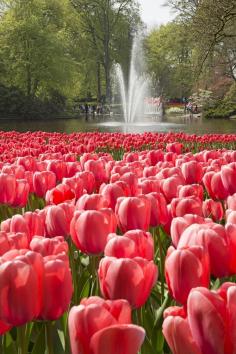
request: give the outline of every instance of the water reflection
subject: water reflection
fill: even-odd
[[[134,125],[123,125],[121,117],[107,117],[97,116],[95,117],[89,116],[87,120],[85,117],[78,117],[78,119],[36,120],[0,120],[0,130],[8,131],[12,130],[21,131],[19,132],[33,131],[64,132],[68,133],[82,131],[80,132],[93,131],[116,132],[128,132],[132,133],[153,132],[157,132],[182,131],[190,133],[202,134],[207,133],[236,133],[236,120],[207,120],[199,118],[190,119],[186,116],[166,116],[161,120],[159,116],[146,118],[143,122],[138,122]]]

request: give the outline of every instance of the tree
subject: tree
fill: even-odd
[[[101,95],[101,66],[103,67],[105,80],[105,93],[107,101],[109,102],[111,98],[111,69],[114,59],[118,55],[114,44],[120,43],[119,38],[123,35],[124,37],[124,28],[128,32],[127,36],[132,34],[133,26],[137,25],[131,21],[132,15],[135,19],[139,20],[137,13],[138,12],[136,4],[134,0],[70,0],[72,5],[79,15],[80,18],[81,28],[87,39],[88,43],[93,49],[94,56],[96,59],[97,74],[96,72],[98,86],[97,93],[98,99]],[[124,21],[126,25],[121,29],[121,23],[124,24]]]
[[[214,52],[221,47],[227,48],[225,53],[232,67],[232,57],[236,56],[231,52],[235,49],[236,39],[236,0],[168,0],[167,3],[175,9],[184,23],[189,25],[194,39],[196,42],[198,49],[199,58],[198,62],[199,66],[199,73],[201,72],[205,63]],[[235,59],[233,61],[235,64]]]
[[[193,46],[187,32],[185,31],[185,27],[181,24],[173,22],[152,31],[147,38],[146,43],[146,54],[150,76],[153,78],[154,85],[157,89],[156,94],[164,94],[171,97],[184,97],[189,95],[191,90],[193,76],[192,53],[192,48]]]
[[[4,76],[0,79],[6,86],[15,86],[22,90],[26,93],[28,97],[45,97],[50,96],[50,93],[57,91],[64,94],[72,86],[76,73],[76,63],[70,55],[69,49],[69,45],[65,28],[67,9],[67,1],[53,0],[49,2],[45,0],[11,0],[5,3],[6,9],[2,16],[0,24],[0,57],[2,65],[4,69]]]

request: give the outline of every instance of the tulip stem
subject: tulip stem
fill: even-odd
[[[26,326],[24,324],[23,326],[17,327],[17,333],[18,349],[18,354],[27,354],[26,342],[25,333]]]
[[[78,299],[77,288],[77,278],[76,265],[74,255],[74,246],[72,241],[69,237],[68,244],[69,242],[69,254],[70,264],[72,276],[74,290],[73,297],[73,304],[77,304]]]
[[[161,293],[162,303],[164,300],[164,288],[165,284],[164,273],[164,262],[163,251],[162,247],[161,236],[159,228],[157,228],[157,233],[156,231],[158,246],[159,250],[160,264],[160,268],[161,286]]]
[[[47,354],[54,354],[53,344],[52,335],[52,324],[49,320],[48,323],[47,321],[45,325],[46,335],[46,342],[47,350]]]

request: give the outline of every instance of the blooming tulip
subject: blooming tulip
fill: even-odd
[[[80,305],[71,309],[69,316],[69,331],[72,354],[111,354],[115,353],[120,354],[137,354],[145,336],[145,331],[140,327],[131,324],[131,310],[127,301],[123,300],[107,301],[97,297],[90,297],[92,298],[82,300]]]
[[[145,196],[139,196],[137,197],[124,197],[118,198],[116,206],[115,211],[118,221],[119,226],[121,230],[125,232],[129,230],[136,229],[140,229],[147,232],[150,223],[151,209],[151,203],[149,199]]]
[[[152,288],[156,282],[158,273],[157,266],[151,261],[138,257],[130,259],[126,258],[121,258],[105,257],[100,261],[98,273],[101,291],[104,297],[112,300],[121,298],[128,300],[131,305],[135,308],[138,308],[144,305],[150,294]]]
[[[166,280],[169,290],[171,294],[174,299],[182,304],[186,304],[189,293],[192,288],[199,286],[209,287],[210,273],[209,257],[207,251],[203,247],[197,246],[191,246],[191,247],[175,250],[172,246],[168,250],[167,255],[165,263],[165,274]]]
[[[87,254],[99,254],[103,252],[106,244],[109,233],[115,232],[116,228],[116,223],[114,215],[111,209],[102,209],[98,211],[94,210],[89,210],[75,213],[70,225],[70,231],[72,239],[78,249]]]
[[[154,256],[154,244],[152,236],[149,232],[145,232],[141,230],[133,230],[126,232],[123,236],[119,236],[115,234],[110,234],[108,237],[108,241],[105,248],[104,252],[105,256],[120,258],[129,258],[140,257],[144,258],[148,260],[152,260]]]

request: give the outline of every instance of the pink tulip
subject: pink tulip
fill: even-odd
[[[174,246],[177,247],[181,236],[186,228],[191,225],[194,224],[203,224],[207,222],[212,222],[212,220],[210,219],[205,219],[202,217],[198,215],[190,214],[185,214],[185,215],[181,217],[177,217],[172,220],[170,233],[171,235],[172,241]]]
[[[104,198],[102,194],[95,194],[89,195],[90,194],[85,194],[79,198],[76,204],[76,210],[98,210],[109,207],[108,206],[108,203],[105,197]]]
[[[145,196],[139,196],[137,197],[124,197],[118,198],[115,210],[119,226],[123,232],[125,232],[134,229],[140,229],[147,232],[150,223],[151,209],[151,203],[149,199]]]
[[[145,196],[149,199],[151,203],[151,209],[150,226],[155,227],[166,224],[168,220],[168,213],[166,200],[163,194],[159,193],[150,193]]]
[[[178,189],[178,197],[181,198],[189,197],[191,196],[199,198],[201,200],[203,200],[203,189],[202,185],[197,184],[193,184],[191,185],[179,186]]]
[[[167,284],[172,297],[178,302],[182,304],[186,304],[189,293],[191,289],[199,286],[203,286],[208,287],[210,278],[210,270],[209,257],[207,251],[203,247],[197,246],[192,246],[190,247],[176,250],[172,247],[168,248],[167,256],[165,262],[165,275]]]
[[[66,237],[69,235],[70,231],[70,223],[72,219],[74,211],[74,207],[72,204],[62,203],[63,204],[54,205],[47,208],[46,215],[45,223],[46,235],[49,237],[61,236]]]
[[[162,330],[165,338],[173,354],[202,354],[196,343],[193,338],[189,325],[188,320],[182,308],[172,307],[174,308],[169,308],[165,311],[164,316],[164,320]]]
[[[236,186],[235,182],[236,176],[236,162],[234,162],[232,163],[222,167],[221,172],[221,176],[223,184],[224,187],[229,194],[232,195],[235,193],[236,193]]]
[[[149,232],[145,232],[141,230],[133,230],[126,232],[123,236],[119,236],[115,234],[110,234],[108,237],[108,241],[105,248],[104,252],[105,256],[120,258],[128,258],[141,257],[151,261],[154,256],[154,245],[152,236]]]
[[[60,160],[51,160],[48,162],[47,169],[47,170],[53,172],[56,176],[56,180],[61,182],[64,177],[67,177],[67,167],[65,162]]]
[[[189,323],[194,340],[200,349],[202,354],[215,354],[230,353],[226,351],[226,335],[228,330],[227,325],[227,315],[225,303],[221,296],[204,288],[196,288],[191,291],[188,300],[188,317]]]
[[[95,178],[93,173],[89,171],[85,171],[81,172],[78,172],[75,176],[75,177],[79,177],[83,181],[84,185],[84,189],[86,190],[88,194],[90,194],[94,191],[95,187]]]
[[[52,238],[45,238],[41,236],[34,236],[30,244],[30,249],[35,252],[39,253],[44,257],[52,255],[55,255],[63,253],[68,253],[68,243],[63,239],[65,238],[60,236]]]
[[[224,211],[221,202],[218,202],[211,199],[208,199],[203,202],[202,207],[204,217],[211,217],[213,221],[218,221],[222,220],[224,216]]]
[[[225,276],[229,274],[229,264],[230,260],[229,257],[230,241],[227,235],[223,226],[218,224],[210,224],[193,224],[186,228],[180,238],[178,245],[178,249],[184,247],[197,245],[205,248],[209,255],[210,261],[210,266],[211,272],[214,276],[219,277]]]
[[[98,273],[101,291],[104,297],[111,300],[123,298],[127,300],[134,308],[138,308],[144,305],[148,298],[152,289],[156,282],[158,274],[157,266],[151,261],[138,257],[130,259],[126,258],[121,258],[105,257],[100,262]]]
[[[14,202],[16,190],[16,179],[14,175],[10,175],[2,173],[0,173],[0,204],[5,204],[12,205],[13,201]]]
[[[145,336],[145,331],[140,327],[131,324],[131,310],[127,301],[123,300],[107,301],[97,297],[90,297],[92,298],[82,300],[80,305],[72,308],[69,314],[69,331],[72,354],[114,354],[115,352],[118,354],[137,354]]]
[[[107,242],[108,235],[116,231],[116,221],[113,213],[111,209],[102,209],[98,211],[94,210],[89,210],[75,213],[70,225],[70,229],[71,237],[77,248],[83,252],[87,254],[99,254],[103,252]]]
[[[50,171],[42,171],[40,172],[35,172],[33,176],[33,185],[36,195],[42,198],[44,197],[47,191],[53,189],[56,185],[56,176],[54,172]]]
[[[0,276],[1,280],[0,285],[0,320],[14,326],[20,326],[36,318],[41,308],[42,292],[43,257],[36,252],[18,251],[13,250],[6,253],[0,260]]]
[[[124,192],[123,188],[116,183],[111,183],[113,184],[105,184],[101,185],[100,189],[100,193],[106,200],[110,209],[111,207],[114,212],[117,200],[119,197],[123,197],[126,196],[125,192]]]
[[[63,255],[52,255],[44,258],[44,267],[43,296],[42,307],[38,317],[40,319],[53,321],[61,317],[65,311],[67,311],[70,304],[73,291],[71,272],[69,266],[69,262],[67,256]]]
[[[202,216],[202,202],[199,198],[195,197],[189,197],[185,198],[176,198],[172,199],[171,204],[171,208],[172,216],[175,217],[179,217],[183,216],[187,214],[195,214],[201,216]]]
[[[203,173],[202,167],[201,164],[195,161],[188,161],[190,162],[183,163],[181,167],[182,172],[186,182],[186,184],[190,184],[199,183],[202,181]]]

